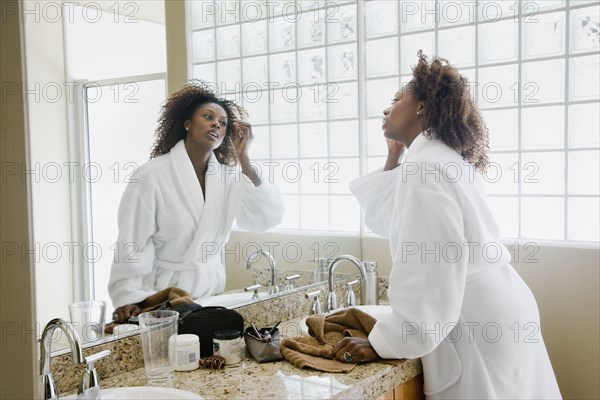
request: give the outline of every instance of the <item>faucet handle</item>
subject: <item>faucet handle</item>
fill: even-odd
[[[321,314],[322,312],[321,304],[319,298],[321,292],[320,290],[316,290],[316,291],[304,294],[306,299],[311,298],[313,299],[313,304],[311,305],[311,309],[309,313],[309,315],[317,314]]]
[[[353,288],[353,286],[360,282],[360,280],[353,280],[355,281],[348,282],[346,285],[346,305],[349,306],[354,306],[356,305],[356,301],[355,294]]]
[[[101,390],[100,380],[94,365],[96,362],[107,357],[111,354],[111,350],[105,350],[86,357],[85,356],[84,362],[86,367],[79,386],[78,391],[77,399],[83,399],[87,400],[94,399],[100,399],[100,388]]]
[[[293,282],[294,281],[298,279],[302,275],[298,274],[294,274],[296,275],[286,276],[285,279],[285,284],[284,291],[290,291],[294,289]]]
[[[252,300],[257,299],[259,298],[258,291],[261,286],[262,288],[262,285],[260,284],[256,284],[244,288],[245,293],[246,292],[253,291],[253,293]]]
[[[326,311],[329,312],[336,310],[338,308],[337,301],[337,296],[334,291],[330,291],[327,296],[327,304]]]

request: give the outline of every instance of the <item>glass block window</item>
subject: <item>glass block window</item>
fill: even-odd
[[[449,0],[397,1],[393,0],[321,1],[317,0],[279,1],[198,0],[188,2],[191,76],[213,82],[223,95],[239,100],[249,111],[256,138],[252,146],[253,160],[269,169],[284,193],[287,212],[282,229],[367,232],[360,222],[360,208],[347,189],[350,179],[383,166],[387,150],[380,129],[382,112],[396,90],[409,80],[418,49],[447,58],[470,80],[473,92],[490,130],[491,168],[485,178],[491,206],[505,238],[599,242],[600,81],[600,6],[598,1],[509,1],[481,0],[477,2]]]

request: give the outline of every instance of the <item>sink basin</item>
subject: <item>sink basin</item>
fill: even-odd
[[[235,293],[229,293],[221,294],[204,298],[196,299],[195,302],[204,306],[223,306],[227,307],[232,305],[252,301],[253,292],[237,292]],[[259,293],[259,299],[267,298],[267,293]]]
[[[364,306],[353,306],[348,308],[355,308],[360,310],[370,315],[377,320],[381,319],[392,312],[391,306],[387,305],[366,305]],[[308,328],[306,324],[306,317],[299,322],[300,328],[301,328],[303,333],[308,334]],[[326,314],[327,315],[341,310],[343,309],[338,309],[334,311]]]
[[[202,397],[190,392],[172,388],[162,387],[155,387],[147,386],[145,387],[134,387],[112,388],[102,389],[101,394],[101,398],[104,400],[140,400],[144,399],[153,400],[176,399],[203,400]],[[77,395],[72,395],[70,396],[64,397],[64,399],[76,399]]]

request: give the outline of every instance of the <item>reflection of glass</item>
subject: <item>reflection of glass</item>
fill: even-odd
[[[487,64],[497,62],[501,62],[514,61],[518,59],[518,29],[519,25],[512,20],[506,20],[504,21],[493,22],[479,25],[479,36],[478,40],[479,60],[479,64]]]
[[[266,36],[266,20],[242,24],[242,39],[243,47],[242,45],[243,54],[246,55],[260,54],[265,53],[267,49]]]
[[[301,84],[316,82],[322,82],[325,78],[325,48],[320,48],[318,49],[312,49],[298,52],[298,79]]]
[[[324,43],[325,40],[324,27],[325,12],[321,10],[317,12],[311,10],[310,12],[303,12],[303,13],[298,23],[298,47],[305,47],[325,44]]]
[[[73,326],[81,339],[82,343],[87,343],[96,341],[102,337],[104,333],[105,318],[106,310],[106,302],[102,301],[83,301],[70,304],[69,307],[70,319]]]
[[[326,22],[328,27],[328,42],[331,43],[356,39],[356,5],[355,5],[336,8],[335,13],[329,12],[327,13],[328,17]],[[334,17],[330,17],[332,13]]]
[[[356,199],[354,196],[338,196],[334,195],[330,197],[330,229],[336,231],[358,231],[360,222],[360,208]]]
[[[327,125],[326,123],[306,123],[299,125],[300,153],[300,157],[326,157],[328,153]]]
[[[214,29],[208,30],[195,32],[192,34],[193,54],[193,62],[196,63],[206,61],[210,61],[214,60],[215,54],[215,44]]]
[[[335,101],[333,94],[336,88],[336,84],[323,84],[319,85],[313,85],[301,88],[301,96],[299,102],[299,117],[301,121],[325,120],[327,113],[327,101],[331,100]]]
[[[522,148],[526,150],[529,149],[559,149],[564,147],[564,106],[553,106],[551,107],[528,107],[522,109],[521,127],[522,137]]]
[[[329,126],[330,144],[330,156],[334,157],[337,156],[357,156],[359,153],[359,143],[358,134],[359,128],[357,120],[352,120],[348,121],[342,121],[330,122]]]
[[[560,152],[547,152],[525,153],[521,154],[521,168],[522,172],[521,183],[521,187],[522,193],[529,194],[565,194],[565,154],[561,150]]]
[[[519,235],[518,230],[519,225],[518,214],[514,211],[519,209],[519,199],[516,197],[497,197],[489,196],[487,200],[501,232],[501,237],[506,238],[518,238]]]
[[[243,74],[244,90],[255,90],[264,89],[268,79],[267,72],[267,59],[266,55],[261,57],[243,58]]]
[[[517,107],[512,109],[492,110],[484,110],[483,113],[484,120],[489,130],[490,144],[490,151],[511,150],[518,150],[518,111]]]
[[[546,198],[534,197],[523,197],[521,200],[521,234],[523,238],[539,239],[560,240],[564,240],[564,198],[560,197],[550,197]]]
[[[399,88],[398,83],[398,78],[387,78],[389,79],[368,80],[366,84],[367,92],[367,116],[383,116],[383,110],[389,107],[392,99]],[[379,121],[381,127],[381,118]]]
[[[216,78],[215,65],[214,63],[209,63],[205,64],[199,64],[193,66],[193,78],[204,80],[208,82],[216,82]]]
[[[271,91],[272,96],[270,105],[271,107],[270,113],[271,117],[271,122],[295,122],[297,118],[297,109],[296,104],[298,96],[298,92],[295,87],[290,87],[287,89],[280,90],[276,89]]]
[[[591,150],[587,151],[573,151],[568,154],[568,194],[592,195],[596,195],[600,194],[599,184],[600,180],[600,151],[596,150]]]
[[[486,188],[486,192],[491,195],[495,195],[499,194],[503,195],[512,194],[518,194],[518,182],[519,178],[518,161],[518,155],[515,153],[493,153],[489,155],[490,165],[484,175],[484,183]]]
[[[271,141],[272,157],[277,158],[294,158],[298,157],[298,139],[297,126],[293,123],[288,125],[271,125]]]
[[[283,54],[277,54],[269,56],[270,68],[270,79],[272,82],[276,82],[281,85],[291,82],[296,81],[295,62],[295,53],[285,53]]]
[[[416,2],[408,1],[400,1],[401,32],[408,32],[433,28],[435,23],[435,14],[436,12],[435,1],[431,0],[427,0],[425,1],[420,1]]]
[[[522,73],[520,85],[521,91],[521,104],[533,104],[564,101],[565,91],[564,72],[565,64],[564,59],[535,62],[531,62],[522,64]]]
[[[398,32],[398,10],[397,12],[398,1],[380,0],[378,1],[371,1],[366,3],[366,33],[368,38],[376,37],[381,35],[394,34]]]
[[[600,55],[594,53],[594,55],[582,57],[574,57],[570,59],[569,76],[570,98],[572,101],[581,100],[597,100],[600,96]]]
[[[600,103],[590,103],[588,104],[575,104],[569,106],[569,146],[574,147],[600,147],[600,136],[597,134],[600,130],[600,119],[597,117],[600,109]]]
[[[539,57],[564,54],[564,50],[565,36],[564,32],[565,26],[565,12],[560,12],[556,13],[546,14],[536,16],[537,23],[523,23],[523,57],[528,59]]]
[[[354,77],[356,76],[355,56],[356,52],[356,45],[352,44],[353,45],[347,45],[331,47],[328,48],[328,55],[329,77],[330,80],[340,79]]]
[[[283,18],[279,18],[270,23],[269,28],[270,35],[269,44],[270,51],[278,51],[282,50],[293,49],[295,44],[295,24]]]
[[[449,60],[455,67],[473,66],[475,62],[475,27],[473,26],[460,27],[462,28],[440,30],[438,33],[438,55]]]
[[[512,64],[495,67],[480,68],[479,71],[478,102],[481,107],[507,106],[511,105],[515,107],[518,103],[518,64]],[[533,89],[530,90],[533,94]]]
[[[241,90],[240,75],[241,70],[240,65],[240,59],[234,60],[217,62],[217,70],[218,74],[217,77],[219,85],[219,89],[223,92],[236,92]]]
[[[331,92],[331,102],[328,103],[329,107],[329,116],[331,119],[351,117],[356,117],[358,110],[358,94],[357,96],[358,89],[356,81],[351,83],[335,84],[330,86],[336,90]]]
[[[575,10],[571,10],[570,34],[571,42],[570,50],[572,53],[576,53],[585,51],[596,50],[600,47],[600,6],[586,8]]]
[[[239,57],[240,53],[240,42],[239,25],[232,25],[234,26],[221,27],[217,29],[217,57],[220,59],[234,57]]]
[[[306,195],[303,191],[303,194],[300,198],[300,212],[302,216],[301,221],[301,229],[324,230],[329,230],[329,210],[327,206],[329,200],[328,196],[312,195]]]
[[[378,40],[368,41],[366,44],[367,66],[367,78],[384,75],[394,75],[398,74],[398,41],[396,37]]]
[[[197,0],[191,2],[192,20],[192,28],[193,30],[205,28],[214,26],[214,13],[208,11],[214,8],[213,0]]]
[[[412,67],[418,62],[417,56],[418,50],[422,49],[425,54],[429,56],[433,54],[435,50],[435,36],[434,32],[427,32],[418,34],[403,36],[401,38],[401,46],[400,44],[401,53],[400,66],[402,74],[409,73],[412,71]]]

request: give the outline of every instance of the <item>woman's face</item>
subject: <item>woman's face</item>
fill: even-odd
[[[206,103],[197,108],[190,120],[185,121],[184,126],[187,132],[187,139],[191,139],[196,143],[202,147],[214,150],[220,146],[225,136],[228,122],[227,114],[224,108],[215,103]]]
[[[396,93],[393,99],[390,107],[386,108],[383,112],[384,115],[382,129],[385,137],[388,139],[401,142],[408,146],[412,141],[422,130],[419,116],[417,114],[422,108],[422,102],[417,101],[413,96],[412,92],[408,86],[404,86],[404,88]]]

